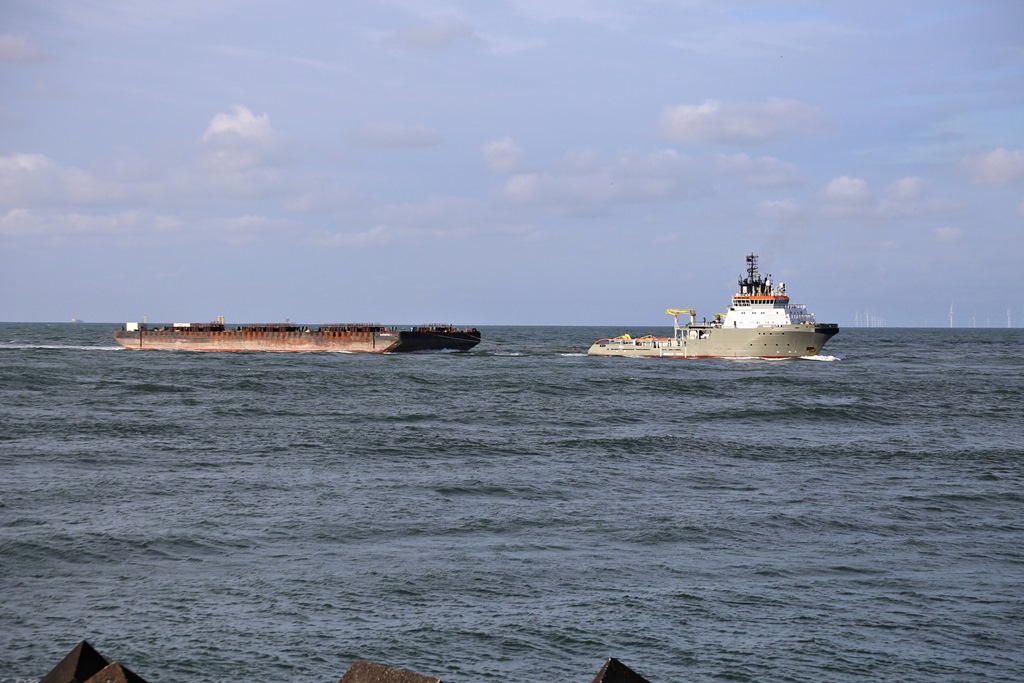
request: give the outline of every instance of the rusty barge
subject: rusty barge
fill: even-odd
[[[476,328],[459,328],[446,324],[430,324],[405,329],[377,324],[332,324],[310,327],[289,323],[226,325],[222,316],[214,323],[175,323],[169,326],[151,326],[147,323],[129,322],[114,334],[115,341],[125,348],[135,350],[183,350],[203,352],[310,352],[393,353],[429,351],[467,351],[478,345],[482,337]]]

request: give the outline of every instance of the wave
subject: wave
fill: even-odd
[[[105,345],[101,346],[93,345],[76,345],[54,344],[35,344],[13,343],[0,343],[0,349],[5,350],[34,350],[38,349],[45,350],[77,350],[100,351],[123,351],[125,349],[119,345]]]

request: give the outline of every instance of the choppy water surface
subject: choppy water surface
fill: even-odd
[[[780,361],[648,360],[586,357],[589,342],[627,328],[484,328],[485,342],[468,354],[370,356],[346,354],[209,354],[125,351],[112,344],[113,325],[1,324],[0,334],[0,681],[39,678],[82,638],[154,683],[239,680],[336,681],[355,659],[367,659],[456,682],[491,680],[591,681],[606,657],[615,656],[650,680],[1015,681],[1024,679],[1024,330],[843,329],[821,359]]]

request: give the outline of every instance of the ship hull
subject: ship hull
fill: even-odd
[[[587,355],[664,358],[790,358],[817,355],[828,340],[838,332],[838,325],[809,323],[793,325],[734,329],[730,328],[687,327],[681,329],[682,333],[679,338],[665,337],[618,338],[598,340],[590,348]]]
[[[168,328],[151,330],[121,330],[115,333],[115,342],[128,349],[139,350],[183,350],[201,352],[302,352],[401,353],[438,350],[467,351],[480,343],[480,333],[475,330],[402,330],[388,329],[353,332],[329,330],[260,331],[243,329],[216,331],[193,331]]]
[[[389,349],[389,353],[399,352],[442,351],[457,351],[462,352],[470,350],[480,342],[480,332],[473,330],[453,330],[440,332],[413,330],[404,330],[399,333],[400,337],[397,346]]]

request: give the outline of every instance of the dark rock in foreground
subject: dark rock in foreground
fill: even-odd
[[[634,672],[615,658],[609,658],[592,683],[651,683],[646,679]]]
[[[111,664],[91,646],[87,641],[83,640],[59,663],[45,676],[41,679],[40,683],[82,683]]]
[[[370,662],[360,660],[355,662],[343,676],[338,683],[443,683],[440,679],[426,676],[403,670],[393,668]]]
[[[87,641],[83,640],[42,679],[39,683],[147,683],[144,679],[119,663],[111,663],[93,648]],[[441,679],[358,659],[343,676],[338,683],[444,683]],[[651,683],[646,679],[634,672],[615,658],[609,658],[592,683]]]
[[[125,667],[118,663],[113,663],[108,666],[85,681],[85,683],[146,683],[146,681]]]

